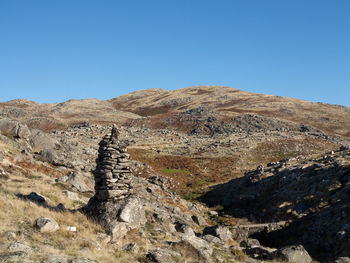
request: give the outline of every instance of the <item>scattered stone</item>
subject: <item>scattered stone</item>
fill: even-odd
[[[212,244],[221,244],[223,243],[222,240],[215,236],[208,234],[204,236],[203,235],[203,239],[208,242]]]
[[[73,200],[80,200],[80,199],[77,195],[76,193],[66,190],[63,190],[62,192],[68,199]]]
[[[181,254],[179,254],[179,253],[169,249],[164,249],[158,248],[148,253],[147,256],[152,262],[163,263],[175,263],[174,258],[181,258]]]
[[[182,242],[193,247],[204,259],[209,261],[211,256],[213,252],[213,249],[208,242],[203,239],[196,237],[193,232],[193,234],[187,234],[190,232],[186,232],[186,234],[184,235],[182,235]]]
[[[42,262],[45,263],[66,263],[68,262],[67,258],[62,256],[56,255],[50,255]]]
[[[202,226],[207,225],[206,220],[202,216],[198,214],[199,215],[193,215],[192,217],[193,223],[194,221],[197,225]]]
[[[260,242],[256,239],[249,238],[247,239],[242,241],[240,244],[241,247],[246,248],[258,247],[260,246]]]
[[[73,186],[75,188],[80,192],[87,192],[91,191],[91,188],[84,182],[83,177],[84,176],[80,175],[77,171],[70,171],[67,175],[68,178],[66,182]]]
[[[212,216],[218,216],[218,212],[213,210],[208,212],[210,213],[209,214]]]
[[[277,251],[277,249],[265,247],[263,246],[252,246],[254,247],[249,247],[243,250],[247,255],[255,259],[264,260],[271,260],[275,258],[275,255]]]
[[[84,257],[80,257],[82,258],[77,258],[73,259],[70,263],[100,263],[96,260],[91,259]]]
[[[132,242],[128,244],[123,246],[122,249],[126,251],[131,252],[135,254],[137,254],[139,250],[139,246],[136,243]]]
[[[18,242],[14,242],[9,245],[8,250],[11,252],[16,252],[20,251],[25,252],[28,254],[30,254],[32,252],[32,248],[29,246]]]
[[[6,238],[8,240],[12,240],[12,241],[16,239],[17,236],[15,232],[11,231],[4,231],[1,236]]]
[[[226,242],[232,237],[232,233],[230,231],[227,227],[222,227],[224,226],[215,225],[217,226],[206,227],[203,231],[203,235],[205,235],[209,234],[215,236],[219,238],[224,242]]]
[[[33,263],[33,261],[28,258],[30,257],[27,252],[21,251],[15,251],[17,252],[4,253],[0,254],[0,262],[5,263]]]
[[[37,227],[40,231],[41,232],[53,232],[59,229],[59,226],[55,220],[51,218],[39,217],[41,218],[36,219],[35,223],[36,229]]]

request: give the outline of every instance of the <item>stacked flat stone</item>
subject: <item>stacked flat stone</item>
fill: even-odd
[[[129,159],[131,157],[127,152],[126,144],[118,140],[119,131],[113,126],[111,135],[106,135],[99,144],[99,153],[97,161],[97,166],[95,172],[95,186],[96,196],[99,201],[105,201],[113,199],[116,200],[120,200],[129,196],[132,188],[132,180],[133,176],[130,169],[131,163]]]

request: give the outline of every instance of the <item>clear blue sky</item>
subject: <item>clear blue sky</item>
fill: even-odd
[[[137,90],[150,88],[175,89],[196,85],[224,85],[247,91],[285,96],[350,106],[350,0],[156,0],[49,0],[1,0],[0,8],[0,101],[22,98],[43,102],[59,102],[74,98],[92,98],[107,99]]]

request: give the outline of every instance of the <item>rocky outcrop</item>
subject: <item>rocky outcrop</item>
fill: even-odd
[[[317,259],[334,259],[341,256],[349,256],[350,246],[348,216],[350,212],[349,202],[350,162],[350,151],[343,147],[337,151],[330,152],[320,157],[308,159],[304,157],[291,158],[268,164],[264,166],[258,166],[257,169],[246,173],[244,177],[235,179],[218,187],[204,197],[203,201],[213,205],[222,204],[232,216],[239,217],[248,217],[251,221],[266,222],[275,222],[275,225],[270,223],[260,224],[252,224],[245,226],[235,226],[233,230],[235,238],[255,237],[265,246],[278,247],[294,244],[302,244],[311,255]]]

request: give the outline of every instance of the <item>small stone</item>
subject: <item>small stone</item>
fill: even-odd
[[[76,193],[66,190],[62,191],[62,192],[68,199],[73,200],[80,200]]]
[[[132,242],[122,247],[123,250],[137,254],[139,250],[139,246],[136,243]]]
[[[45,263],[65,263],[69,262],[66,260],[68,259],[62,256],[54,255],[50,255],[42,262]]]
[[[55,220],[51,218],[39,217],[41,218],[36,219],[35,223],[36,229],[37,227],[40,231],[41,232],[53,232],[59,229],[59,226]]]
[[[2,237],[8,238],[6,239],[8,240],[15,240],[16,238],[16,233],[12,231],[6,231],[2,233]]]
[[[31,253],[32,252],[32,248],[27,245],[17,242],[14,242],[10,244],[8,248],[9,251],[14,252],[22,251],[27,253]]]
[[[68,231],[72,232],[76,232],[77,230],[78,229],[74,226],[69,226],[65,229]]]

